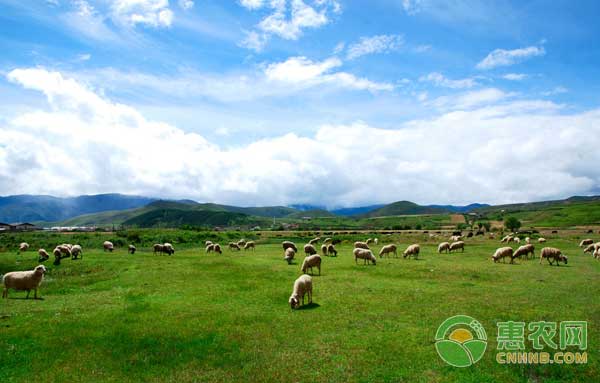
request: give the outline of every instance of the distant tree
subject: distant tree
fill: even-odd
[[[491,226],[490,222],[483,222],[482,224],[486,231],[489,232],[491,230]]]
[[[483,223],[482,222],[478,222],[477,225],[480,230],[483,226]]]
[[[504,226],[510,231],[514,232],[518,230],[521,226],[521,222],[515,217],[509,217],[505,219]]]
[[[459,230],[463,230],[467,228],[467,225],[464,223],[459,223],[456,225],[456,229]]]

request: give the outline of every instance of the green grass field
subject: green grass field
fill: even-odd
[[[207,255],[198,247],[178,247],[175,256],[155,256],[146,248],[131,256],[121,247],[112,254],[85,248],[83,261],[64,260],[59,267],[46,262],[49,271],[41,289],[42,300],[24,300],[25,293],[11,291],[8,299],[0,301],[0,382],[213,382],[276,382],[280,381],[311,382],[597,382],[600,378],[600,298],[600,262],[581,252],[574,240],[551,239],[547,245],[560,247],[570,257],[568,266],[552,267],[532,259],[514,264],[495,264],[489,259],[499,241],[468,240],[465,254],[436,254],[434,241],[425,242],[423,237],[392,238],[403,248],[410,242],[422,242],[421,260],[378,259],[377,266],[354,265],[349,242],[340,245],[338,258],[323,258],[322,275],[314,277],[314,305],[293,312],[287,301],[304,256],[298,256],[294,265],[284,263],[280,245],[259,243],[256,251]],[[500,365],[495,361],[497,321],[588,320],[588,364],[584,365]],[[487,331],[489,342],[484,358],[474,366],[462,369],[451,367],[438,358],[434,345],[434,334],[439,324],[449,316],[465,313],[479,320]],[[33,250],[17,256],[13,250],[0,253],[0,273],[34,268],[38,254]]]

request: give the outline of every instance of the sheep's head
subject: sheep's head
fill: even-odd
[[[291,309],[297,309],[299,306],[299,301],[298,297],[294,296],[293,296],[291,297],[290,297],[289,301]]]
[[[567,264],[568,262],[568,257],[565,255],[561,255],[561,260],[565,263],[563,264]]]
[[[47,270],[46,270],[45,266],[41,265],[38,265],[34,270],[35,273],[39,275],[40,274],[45,274]]]

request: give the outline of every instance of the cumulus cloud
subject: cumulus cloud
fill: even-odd
[[[517,73],[509,73],[504,75],[503,74],[502,78],[512,81],[520,81],[528,77],[528,75],[527,74]]]
[[[224,149],[195,133],[188,133],[174,126],[148,119],[134,108],[108,100],[93,90],[59,73],[40,69],[15,69],[8,74],[9,80],[23,87],[41,92],[46,96],[50,108],[20,112],[0,125],[0,194],[39,193],[62,195],[87,193],[118,192],[246,205],[310,203],[335,207],[408,199],[421,203],[464,203],[476,201],[495,203],[545,199],[584,193],[597,189],[600,182],[599,152],[587,148],[600,146],[600,110],[561,115],[557,106],[549,102],[517,101],[500,106],[491,105],[468,111],[451,111],[428,119],[410,121],[392,129],[381,129],[362,123],[320,126],[313,136],[302,137],[291,133],[259,140],[247,145]],[[318,77],[323,65],[330,67],[333,63],[321,64],[314,70]]]
[[[468,78],[457,80],[453,80],[449,79],[442,74],[438,72],[432,72],[425,76],[422,76],[418,79],[422,82],[430,82],[437,86],[451,88],[453,89],[470,88],[478,84],[474,78]]]
[[[361,37],[358,43],[353,44],[348,47],[347,58],[351,60],[366,55],[376,53],[387,53],[399,49],[404,43],[404,39],[402,35],[375,35],[377,36],[365,37]]]
[[[510,66],[532,57],[541,56],[545,55],[545,51],[544,47],[530,46],[529,47],[510,50],[500,49],[496,49],[490,53],[480,62],[476,65],[477,69],[487,70],[502,66]]]
[[[431,102],[430,105],[440,109],[451,110],[449,109],[458,110],[470,109],[499,102],[513,96],[513,94],[505,92],[497,88],[486,88],[484,89],[446,96],[439,97]]]
[[[138,24],[145,25],[152,27],[168,27],[172,24],[174,15],[169,6],[169,0],[112,0],[112,9],[113,19],[118,22],[127,25],[134,25]],[[183,1],[184,6],[192,7],[193,2],[191,1]]]
[[[551,90],[542,92],[540,93],[544,96],[550,96],[560,94],[569,92],[568,91],[568,89],[562,86],[557,86]]]

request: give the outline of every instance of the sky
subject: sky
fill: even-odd
[[[0,0],[0,195],[39,194],[66,196],[112,192],[246,206],[308,204],[337,208],[407,200],[423,204],[514,203],[600,194],[600,29],[600,2],[592,1],[369,0]]]

